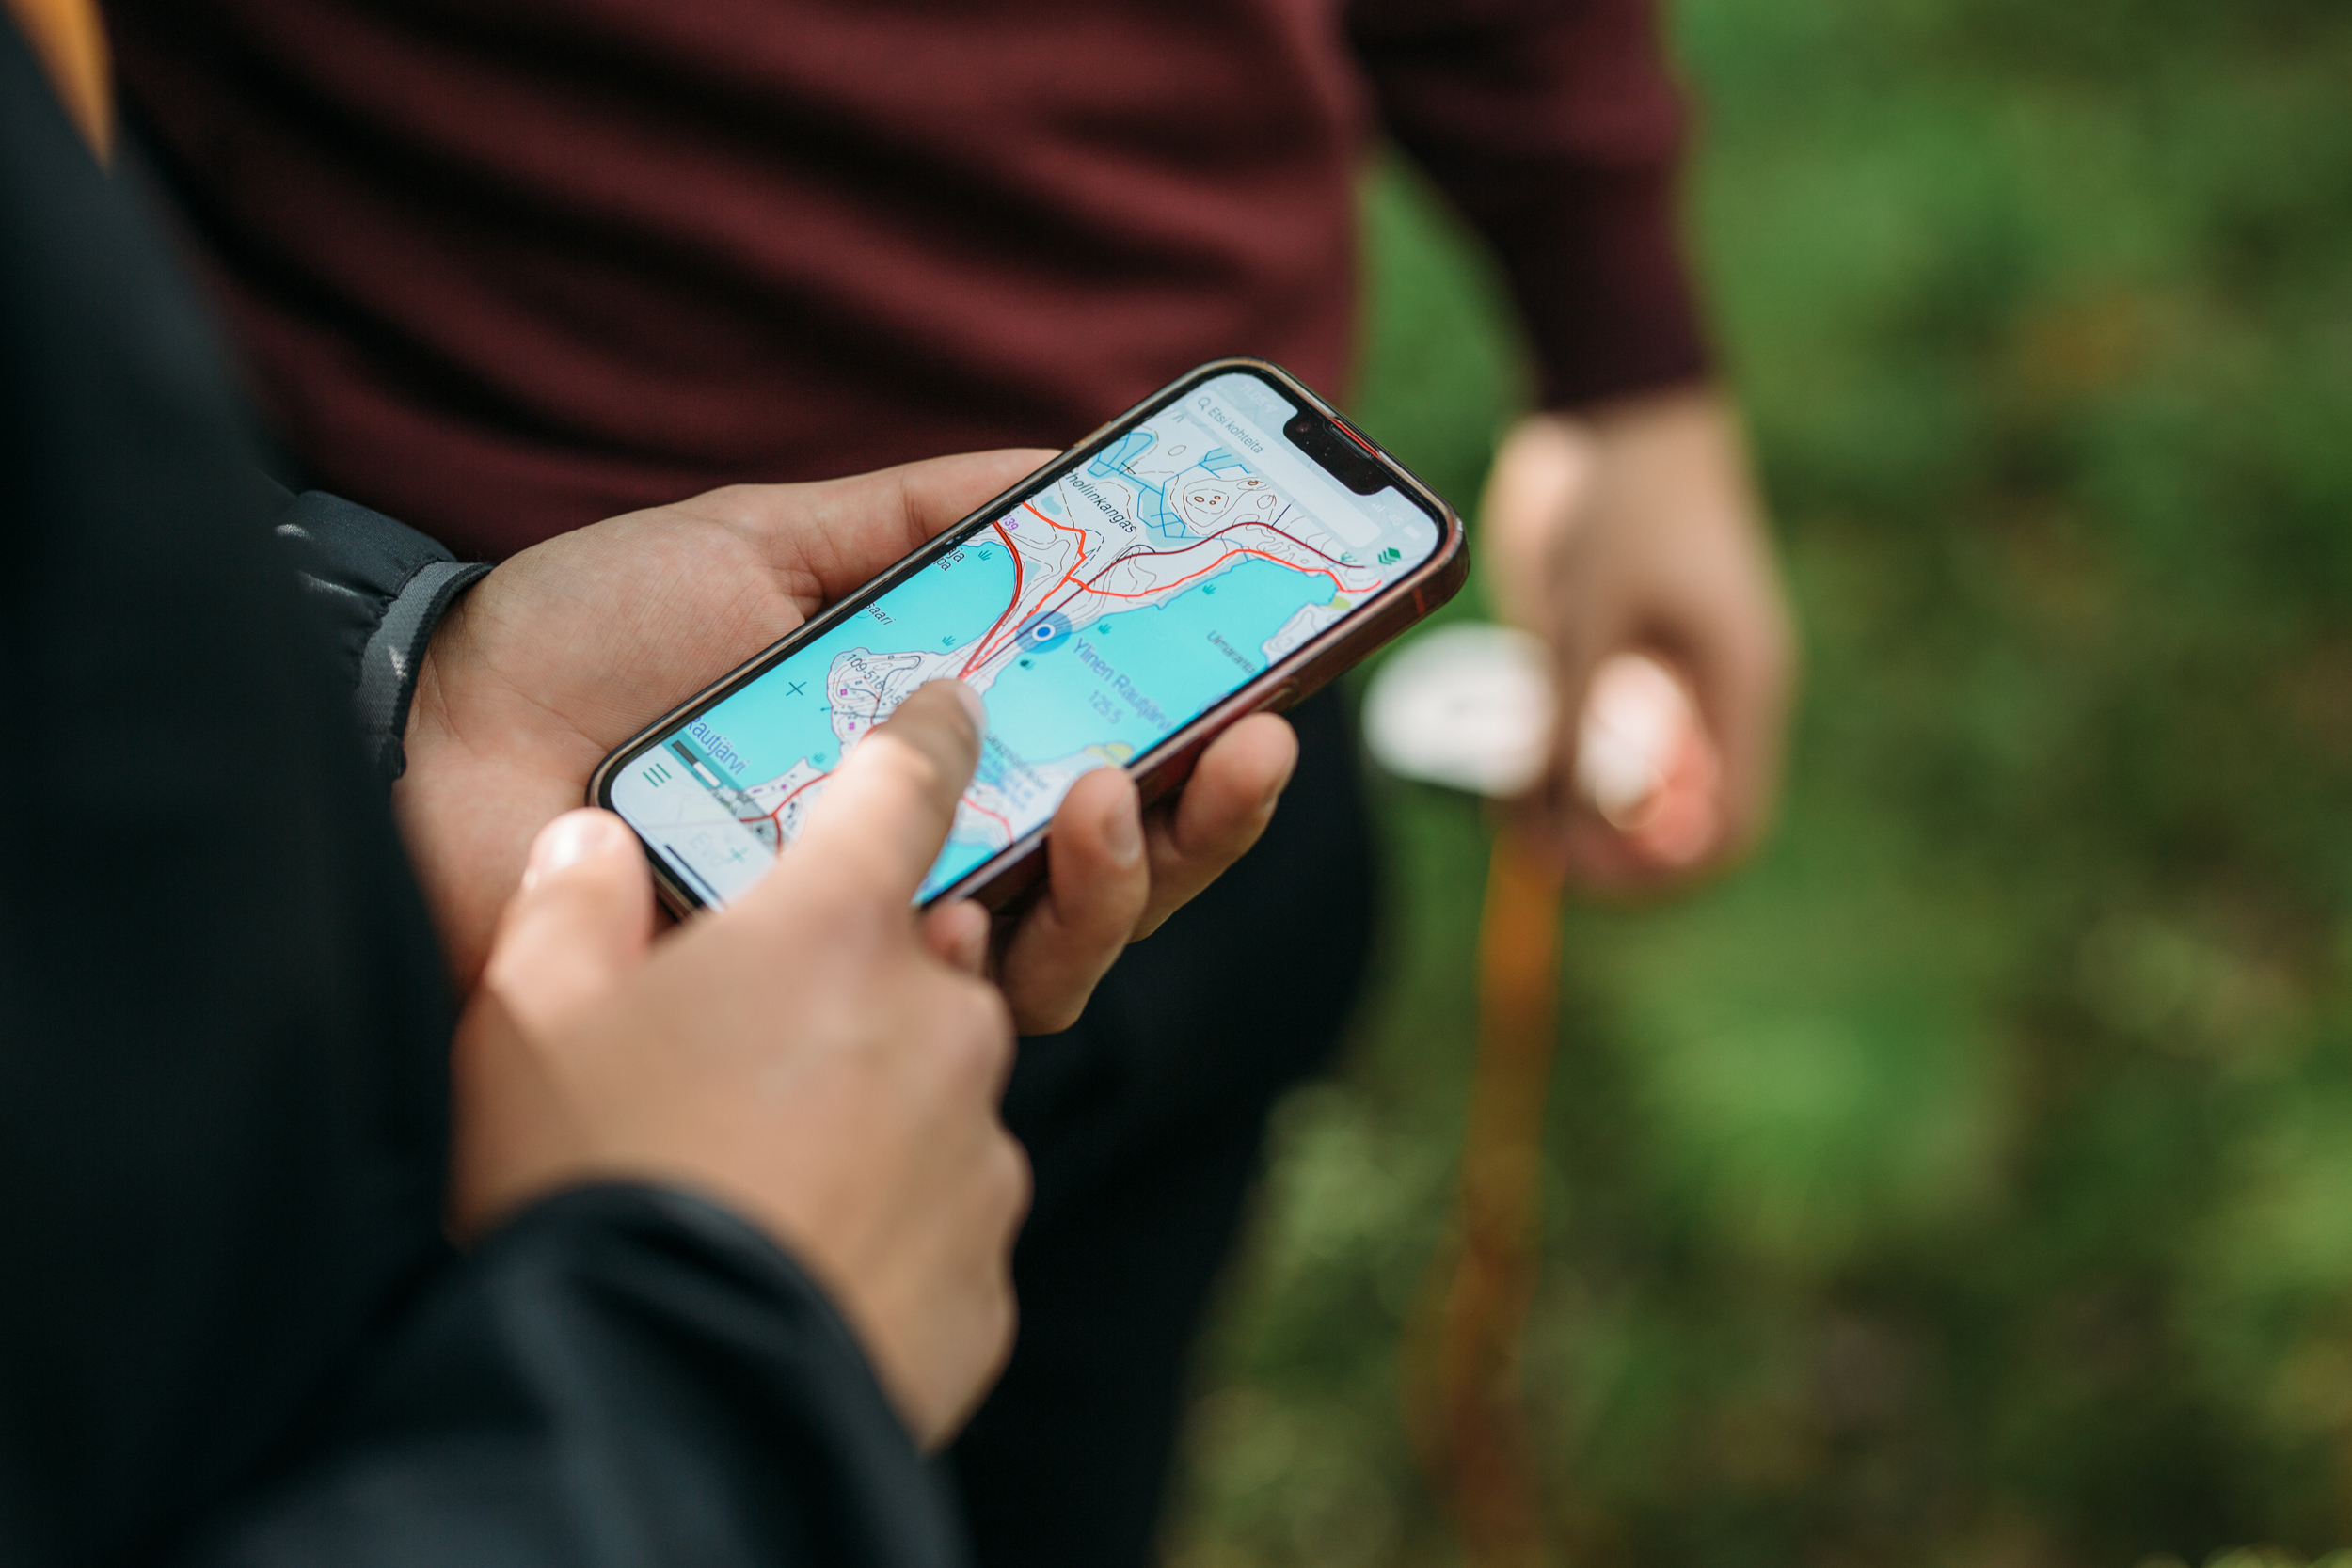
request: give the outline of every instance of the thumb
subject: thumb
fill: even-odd
[[[902,702],[885,723],[868,733],[833,772],[787,858],[799,879],[810,875],[838,878],[846,888],[877,892],[903,905],[911,902],[951,831],[958,800],[973,775],[986,721],[979,695],[959,680],[942,679],[925,685]]]
[[[525,1029],[537,1031],[588,1007],[642,958],[650,941],[653,913],[649,873],[634,835],[617,816],[582,808],[558,816],[533,841],[519,889],[503,912],[484,980]]]

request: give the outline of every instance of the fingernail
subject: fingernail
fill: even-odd
[[[602,812],[581,810],[565,814],[546,826],[533,840],[522,885],[527,891],[543,877],[621,847],[628,832],[616,817]]]
[[[1143,853],[1144,846],[1135,796],[1128,792],[1106,815],[1102,826],[1104,842],[1115,863],[1123,868],[1136,864]]]
[[[934,684],[943,684],[950,688],[971,720],[977,736],[984,736],[988,729],[988,713],[983,697],[971,686],[960,679],[947,679]]]

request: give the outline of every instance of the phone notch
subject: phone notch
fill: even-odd
[[[1312,408],[1302,408],[1283,425],[1284,436],[1298,449],[1357,495],[1371,496],[1396,483],[1369,442],[1336,419],[1327,418]]]

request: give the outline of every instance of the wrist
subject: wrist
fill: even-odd
[[[1568,404],[1543,407],[1530,414],[1528,419],[1569,420],[1602,436],[1625,428],[1705,418],[1728,418],[1728,402],[1720,384],[1710,377],[1698,376],[1669,380]]]

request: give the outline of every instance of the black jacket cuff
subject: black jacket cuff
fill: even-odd
[[[339,659],[353,691],[364,738],[385,778],[396,780],[405,768],[402,744],[421,657],[438,621],[458,594],[491,570],[486,564],[460,562],[435,540],[391,518],[323,491],[308,491],[295,498],[280,515],[275,531],[299,550],[303,583],[330,617]]]

